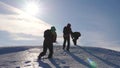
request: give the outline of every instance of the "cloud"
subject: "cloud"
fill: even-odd
[[[0,21],[1,19],[0,26],[0,30],[9,32],[13,38],[14,39],[18,40],[19,37],[19,40],[27,39],[26,40],[28,39],[24,36],[21,37],[21,36],[17,34],[24,34],[34,36],[43,36],[44,29],[45,30],[49,28],[50,28],[51,25],[33,16],[27,15],[26,13],[19,9],[5,3],[1,2],[0,1],[0,6],[1,6],[7,10],[7,11],[10,10],[8,11],[15,13],[13,14],[0,14]]]
[[[29,46],[31,45],[35,46],[33,45],[42,45],[43,43],[43,37],[36,37],[31,35],[21,34],[16,34],[17,35],[15,36],[19,36],[14,38],[14,36],[12,35],[16,35],[14,34],[12,34],[6,31],[0,31],[0,47],[3,46],[19,46],[26,45],[24,46],[29,45]]]
[[[3,46],[7,46],[5,45],[9,46],[24,45],[39,45],[43,44],[43,36],[44,30],[49,29],[51,25],[42,20],[39,19],[33,16],[27,15],[26,13],[19,9],[5,3],[1,2],[0,3],[0,7],[4,8],[4,12],[5,11],[9,13],[0,13],[0,38],[1,36],[0,41],[0,45]]]
[[[39,35],[43,34],[44,30],[48,29],[49,27],[50,29],[50,25],[47,24],[46,26],[46,23],[40,22],[39,20],[35,20],[31,18],[18,18],[22,16],[17,15],[0,15],[0,19],[1,21],[0,26],[0,30],[4,30],[9,32],[12,33],[19,33],[30,34],[34,36],[41,36]]]

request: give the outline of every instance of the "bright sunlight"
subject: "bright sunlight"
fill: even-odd
[[[35,2],[28,2],[25,7],[25,12],[28,14],[32,15],[36,15],[39,11],[39,5]]]

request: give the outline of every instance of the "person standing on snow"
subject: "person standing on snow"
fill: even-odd
[[[47,49],[49,49],[49,53],[48,58],[52,58],[53,56],[53,43],[56,42],[57,35],[55,31],[56,31],[55,27],[54,26],[50,28],[52,29],[47,29],[44,33],[44,38],[43,47],[43,51],[39,54],[38,59],[39,60],[40,60],[42,56],[46,55]]]
[[[64,50],[66,46],[66,42],[67,42],[67,46],[66,50],[69,51],[70,47],[70,35],[72,34],[71,25],[72,24],[68,23],[67,26],[66,25],[63,29],[63,36],[64,40],[63,45],[63,50]]]

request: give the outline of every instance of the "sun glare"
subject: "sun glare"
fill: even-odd
[[[36,15],[39,11],[39,5],[38,4],[33,2],[30,2],[26,4],[25,8],[25,12],[28,14],[32,15]]]

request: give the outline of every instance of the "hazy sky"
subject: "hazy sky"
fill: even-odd
[[[72,27],[72,32],[77,31],[81,32],[82,35],[79,40],[79,45],[84,46],[92,46],[109,48],[119,50],[120,46],[120,30],[119,32],[120,26],[120,0],[13,0],[0,0],[0,46],[4,46],[21,45],[41,45],[43,41],[43,31],[49,28],[53,25],[56,27],[59,38],[58,39],[58,43],[61,44],[62,44],[62,34],[63,28],[67,23],[71,23]],[[38,13],[35,15],[33,15],[27,14],[26,9],[27,9],[26,6],[31,1],[36,3],[38,5],[39,9]]]

